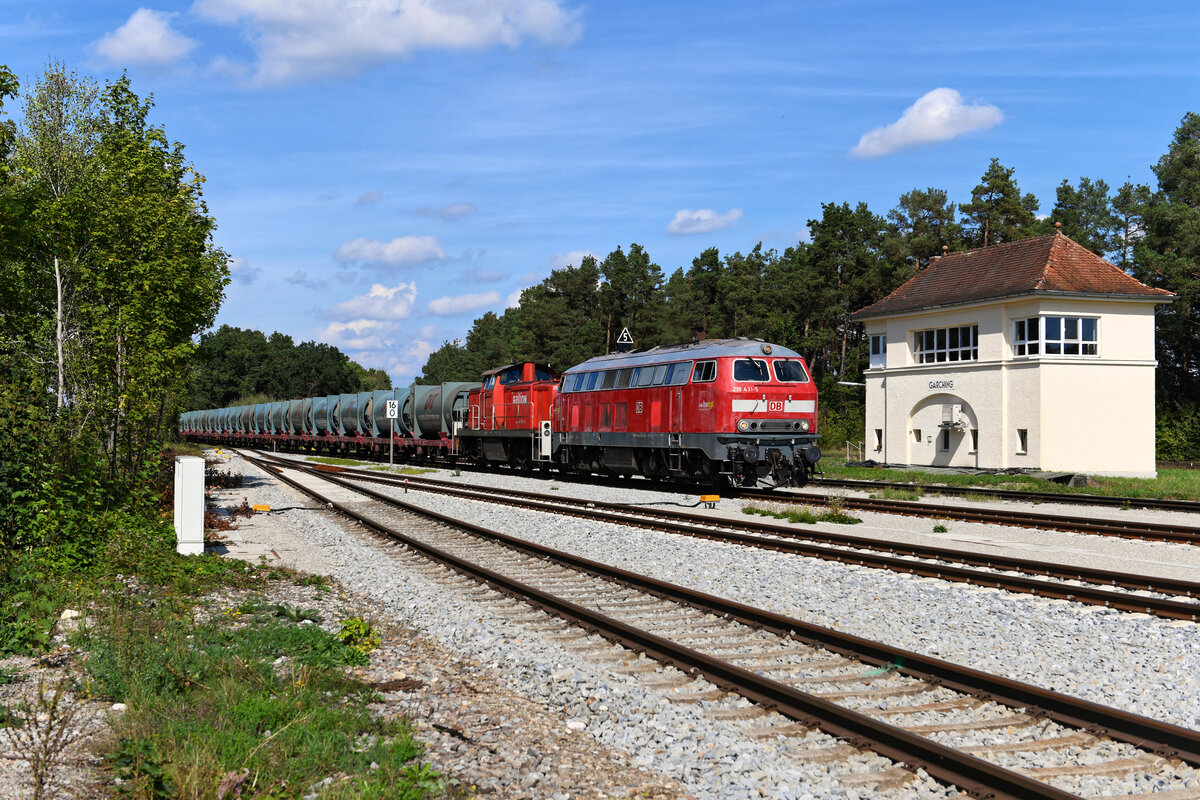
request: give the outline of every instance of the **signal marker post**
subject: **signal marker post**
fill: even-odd
[[[389,466],[393,466],[394,438],[394,425],[395,421],[398,416],[398,401],[394,399],[389,399],[385,401],[385,408],[386,416],[389,420]]]

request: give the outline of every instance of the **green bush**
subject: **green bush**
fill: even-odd
[[[364,620],[359,617],[354,617],[343,621],[340,631],[335,635],[337,640],[355,651],[365,655],[380,645],[380,635]]]

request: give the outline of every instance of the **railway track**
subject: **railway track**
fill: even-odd
[[[320,465],[312,466],[283,459],[273,459],[274,463],[312,472],[327,472],[358,481],[458,497],[732,543],[909,574],[1154,615],[1162,618],[1197,621],[1200,615],[1200,582],[1152,577],[1100,569],[1065,566],[1050,562],[983,554],[925,545],[881,541],[851,534],[804,530],[747,519],[732,519],[636,505],[557,497],[527,491],[473,487],[429,478],[384,476],[378,472]]]
[[[1121,497],[1079,493],[1046,492],[994,489],[983,487],[965,487],[926,485],[898,482],[819,478],[810,484],[817,487],[871,492],[884,490],[905,491],[915,491],[925,494],[1007,500],[1034,503],[1058,503],[1063,504],[1178,511],[1192,513],[1200,513],[1200,500]]]
[[[672,666],[656,679],[672,700],[705,704],[716,719],[753,718],[756,735],[810,737],[815,728],[842,740],[819,742],[806,758],[826,765],[853,786],[904,787],[917,769],[981,798],[1071,798],[1073,788],[1110,782],[1092,796],[1128,795],[1129,784],[1119,776],[1137,771],[1174,799],[1200,797],[1200,790],[1184,788],[1200,778],[1200,733],[884,645],[577,557],[420,508],[330,474],[317,475],[248,458],[287,483],[405,547],[567,622],[551,624],[516,607],[512,612],[553,635],[622,662],[627,660],[605,642],[614,642]],[[310,484],[318,479],[377,501],[368,515],[363,503],[338,502]],[[851,767],[846,760],[866,747],[894,764]],[[614,669],[635,672],[645,669],[635,661]],[[756,704],[758,713],[750,713],[742,697]],[[427,521],[414,526],[411,513]],[[381,502],[395,511],[379,512]],[[387,519],[403,511],[404,520]]]
[[[825,495],[807,492],[768,492],[740,491],[737,495],[743,499],[781,503],[798,503],[814,505],[828,505],[833,501],[845,508],[879,513],[936,518],[1110,536],[1124,538],[1195,545],[1200,544],[1200,528],[1169,523],[1156,523],[1114,520],[1098,520],[1093,516],[1071,516],[1015,510],[943,505],[913,501],[870,498],[838,497],[834,501]]]

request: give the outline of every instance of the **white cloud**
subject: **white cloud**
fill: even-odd
[[[524,288],[519,288],[510,293],[506,299],[506,309],[519,307],[521,298],[521,296],[525,290]]]
[[[706,233],[728,227],[737,223],[743,217],[743,210],[738,207],[722,213],[717,212],[711,209],[681,209],[677,211],[674,217],[667,227],[667,231],[674,234],[695,234]]]
[[[431,313],[441,316],[448,316],[480,309],[498,304],[501,299],[500,294],[494,290],[486,293],[467,294],[455,296],[444,296],[429,302],[429,309]]]
[[[360,206],[376,204],[383,198],[383,192],[379,190],[371,190],[373,191],[364,192],[357,198],[356,205]]]
[[[363,321],[401,320],[407,318],[411,313],[417,294],[416,283],[401,282],[397,286],[389,288],[379,284],[374,284],[369,292],[338,304],[327,310],[327,315],[334,319],[344,321],[354,321],[361,329]]]
[[[895,123],[866,132],[850,153],[854,157],[875,158],[920,145],[952,139],[972,131],[992,128],[1004,120],[1003,112],[994,105],[965,105],[960,92],[947,88],[938,88],[927,93],[906,109]]]
[[[284,280],[289,283],[311,289],[323,289],[326,285],[326,281],[318,278],[310,278],[306,272],[298,270]]]
[[[409,385],[421,371],[429,356],[437,348],[429,341],[422,339],[408,340],[389,349],[383,360],[386,369],[392,377],[394,385],[401,387]]]
[[[559,0],[367,0],[351,3],[335,0],[196,0],[192,10],[219,23],[243,25],[245,38],[253,44],[259,61],[251,79],[258,83],[275,84],[307,79],[350,75],[422,50],[477,50],[499,45],[515,48],[527,39],[557,46],[569,46],[581,36],[580,10],[563,8]]]
[[[138,8],[121,27],[99,39],[94,46],[98,55],[117,65],[135,64],[152,67],[168,67],[185,58],[197,43],[170,28],[170,20],[175,14]]]
[[[228,264],[231,279],[239,283],[248,284],[253,283],[261,272],[261,269],[250,266],[246,260],[238,257],[231,257]]]
[[[385,336],[394,329],[393,324],[376,320],[360,319],[347,322],[332,322],[318,334],[318,338],[343,350],[386,350],[391,343]]]
[[[436,236],[414,236],[397,237],[389,242],[359,238],[341,245],[334,254],[334,258],[341,263],[364,262],[393,267],[405,267],[414,266],[428,261],[444,259],[446,254]]]
[[[439,208],[422,207],[415,210],[418,215],[437,218],[446,221],[456,221],[477,211],[476,206],[470,203],[462,202],[453,202]]]
[[[572,250],[565,254],[556,253],[550,257],[550,263],[551,267],[556,269],[579,266],[584,258],[588,256],[596,257],[590,250]]]
[[[500,270],[483,268],[484,267],[472,267],[464,271],[464,279],[476,283],[494,283],[505,280],[509,277],[508,273]]]

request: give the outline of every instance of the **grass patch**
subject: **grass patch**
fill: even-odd
[[[421,751],[406,720],[383,720],[370,712],[374,690],[346,673],[346,667],[368,663],[361,636],[347,643],[315,624],[299,624],[313,612],[251,601],[213,613],[207,621],[194,623],[190,606],[157,603],[152,609],[129,594],[112,595],[100,623],[77,642],[90,652],[86,667],[90,690],[104,699],[128,703],[128,711],[117,719],[106,757],[116,776],[121,778],[120,794],[137,798],[211,797],[222,783],[242,786],[243,797],[301,797],[326,778],[334,778],[321,796],[422,798],[445,788],[445,781],[418,762]]]
[[[895,500],[906,501],[917,501],[922,497],[923,493],[919,487],[915,487],[911,489],[899,489],[887,488],[874,492],[869,496],[873,499]]]
[[[0,649],[36,655],[54,644],[48,636],[64,607],[82,611],[87,621],[69,640],[81,654],[82,672],[72,677],[72,687],[84,696],[128,704],[125,713],[114,716],[111,737],[94,745],[109,764],[112,796],[139,798],[214,798],[223,784],[226,797],[300,798],[328,777],[333,781],[321,789],[321,798],[422,798],[445,791],[451,783],[419,762],[420,749],[406,720],[384,720],[371,712],[374,690],[348,674],[348,667],[365,664],[379,637],[364,621],[352,617],[342,637],[322,629],[313,610],[266,602],[263,588],[292,579],[320,594],[330,591],[328,580],[211,555],[183,557],[174,552],[175,536],[167,520],[111,514],[99,521],[109,538],[93,567],[65,570],[39,553],[9,553],[0,574],[7,578],[6,615],[0,618]],[[216,609],[198,598],[219,590],[237,590],[253,599]],[[0,708],[0,725],[13,723],[8,709]],[[0,682],[20,679],[7,671]]]
[[[405,475],[419,475],[429,473],[437,472],[438,470],[431,468],[423,468],[407,466],[398,467],[394,466],[373,466],[368,469],[375,471],[379,471]]]
[[[1159,469],[1157,479],[1145,479],[1097,476],[1092,478],[1096,485],[1085,487],[1069,487],[1027,475],[963,475],[944,473],[937,474],[915,470],[851,467],[822,459],[821,466],[824,476],[833,479],[852,479],[911,483],[916,491],[921,487],[946,486],[987,487],[1004,490],[1051,492],[1069,494],[1090,494],[1121,497],[1200,500],[1200,470],[1169,468]]]
[[[785,520],[794,524],[814,524],[820,522],[827,522],[839,524],[859,524],[862,520],[839,510],[831,510],[818,513],[807,507],[799,507],[782,505],[769,507],[748,505],[743,507],[743,513]]]
[[[437,469],[406,466],[378,465],[372,465],[368,462],[352,459],[331,457],[307,456],[306,461],[333,466],[343,466],[365,468],[372,471],[378,471],[406,475],[416,475],[437,472]]]
[[[368,466],[367,462],[355,459],[317,456],[307,456],[306,460],[310,462],[336,466],[350,466],[355,467]]]

